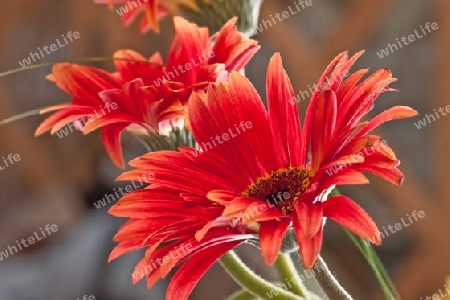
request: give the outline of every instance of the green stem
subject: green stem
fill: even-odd
[[[352,300],[352,298],[339,283],[330,271],[327,266],[323,259],[319,256],[314,265],[314,270],[318,270],[315,274],[315,278],[317,282],[329,299],[336,300]]]
[[[303,284],[300,278],[293,262],[289,254],[279,254],[277,259],[275,263],[275,266],[281,278],[280,278],[282,283],[285,284],[284,280],[285,281],[293,283],[288,285],[291,286],[290,290],[297,295],[304,297],[305,299],[309,299],[309,293],[306,288]]]
[[[396,289],[382,263],[379,259],[378,255],[374,252],[373,248],[368,244],[364,244],[364,241],[359,241],[357,236],[356,236],[346,228],[342,227],[343,229],[361,253],[372,269],[382,289],[386,299],[401,299]]]
[[[393,299],[397,300],[401,298],[397,290],[385,268],[383,264],[374,249],[367,241],[360,237],[354,234],[345,228],[341,226],[346,233],[364,257],[373,271],[376,277],[385,296],[385,298],[390,300]],[[337,188],[334,188],[330,194],[330,196],[334,196],[341,195]]]
[[[390,289],[390,294],[395,298],[390,298],[393,299],[397,299],[397,300],[401,299],[400,295],[397,290],[396,287],[393,282],[385,268],[379,257],[375,251],[373,247],[370,246],[370,244],[365,244],[368,248],[370,256],[374,262],[374,264],[378,267],[380,271],[382,276],[387,283]]]
[[[254,295],[266,299],[274,297],[278,300],[305,300],[303,297],[297,296],[289,292],[282,289],[271,283],[266,281],[257,275],[244,264],[236,254],[234,251],[230,251],[220,259],[220,263],[232,278],[240,285]]]
[[[229,300],[258,300],[259,298],[251,293],[244,289],[233,294],[226,299]]]

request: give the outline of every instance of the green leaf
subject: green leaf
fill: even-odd
[[[364,257],[373,271],[387,300],[400,300],[401,298],[397,290],[384,266],[376,252],[370,243],[364,239],[354,234],[350,231],[344,227],[341,227],[344,231],[352,241]],[[330,194],[330,196],[335,196],[340,195],[339,191],[335,187]]]

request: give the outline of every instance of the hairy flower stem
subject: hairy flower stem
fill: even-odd
[[[248,291],[244,289],[242,290],[237,292],[232,295],[225,300],[258,300],[259,298]]]
[[[263,299],[266,299],[271,296],[275,295],[277,300],[305,300],[305,298],[293,294],[263,279],[257,275],[244,264],[234,251],[230,251],[220,259],[221,265],[236,282],[251,293]]]
[[[290,290],[297,295],[304,297],[306,299],[310,299],[309,294],[310,294],[307,290],[299,276],[294,264],[289,254],[279,254],[277,259],[275,263],[275,266],[280,276],[281,282],[286,285],[291,287]],[[286,282],[291,282],[288,284],[284,283]]]
[[[315,278],[317,282],[329,299],[334,300],[351,300],[353,299],[344,289],[339,283],[330,271],[321,256],[319,256],[315,263],[313,269],[321,271],[315,272]]]

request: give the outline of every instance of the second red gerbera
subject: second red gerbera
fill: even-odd
[[[256,41],[245,37],[235,27],[236,18],[229,20],[218,33],[209,36],[207,28],[202,28],[179,17],[174,18],[176,34],[165,66],[160,55],[156,53],[149,59],[132,50],[120,50],[114,55],[117,72],[111,73],[95,68],[65,63],[55,65],[52,73],[48,78],[53,81],[63,90],[73,96],[72,104],[56,105],[40,112],[57,111],[43,122],[36,131],[37,136],[49,131],[53,134],[71,122],[76,122],[85,134],[102,127],[103,141],[110,157],[120,167],[124,167],[120,137],[123,130],[127,129],[139,135],[150,133],[165,133],[171,130],[172,126],[181,123],[186,115],[186,107],[189,97],[193,91],[206,89],[209,82],[227,81],[229,72],[233,70],[241,70],[260,48]],[[85,127],[79,120],[85,121]]]

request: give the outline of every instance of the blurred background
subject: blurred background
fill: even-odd
[[[404,222],[409,225],[383,239],[383,244],[376,249],[393,279],[403,299],[422,299],[444,288],[446,274],[450,275],[450,240],[447,232],[450,227],[450,192],[447,185],[450,175],[450,117],[444,116],[418,129],[416,122],[450,104],[450,19],[447,15],[450,10],[450,2],[443,0],[333,0],[323,1],[313,0],[312,5],[254,36],[263,47],[246,68],[246,74],[264,96],[265,72],[269,58],[275,52],[280,52],[296,92],[305,91],[315,83],[328,62],[340,52],[347,50],[352,54],[362,49],[367,51],[352,70],[368,67],[373,71],[387,66],[398,80],[392,86],[400,92],[383,94],[377,102],[373,114],[395,105],[409,105],[420,112],[418,117],[387,124],[376,130],[397,153],[406,179],[402,187],[397,187],[371,176],[371,185],[342,187],[341,192],[350,196],[366,209],[381,228]],[[102,300],[137,299],[163,299],[167,281],[160,281],[150,292],[143,281],[136,285],[131,284],[131,274],[143,253],[136,251],[107,264],[107,258],[114,245],[111,239],[124,220],[111,217],[107,212],[112,203],[98,209],[94,204],[116,188],[127,184],[113,182],[122,171],[115,167],[105,153],[99,132],[84,136],[76,131],[64,137],[45,135],[34,139],[34,131],[45,117],[33,116],[0,127],[0,193],[0,254],[24,239],[37,235],[42,237],[41,228],[55,223],[57,231],[21,251],[0,258],[0,300],[55,299],[81,299],[85,296]],[[105,5],[94,5],[91,1],[49,0],[2,0],[3,8],[0,12],[0,72],[20,67],[18,62],[70,31],[80,33],[80,38],[42,58],[39,62],[57,61],[90,56],[111,56],[116,49],[132,48],[149,57],[155,50],[167,55],[174,34],[170,17],[162,21],[160,34],[139,35],[137,24],[124,29],[117,14],[109,11]],[[340,281],[356,299],[384,299],[374,275],[366,262],[341,229],[328,221],[322,254]],[[0,120],[25,111],[59,103],[69,102],[71,98],[45,79],[52,67],[44,67],[14,74],[0,78]],[[224,299],[238,288],[219,266],[214,266],[203,278],[189,299]],[[277,280],[274,271],[265,266],[258,250],[244,245],[238,250],[249,266],[268,279]],[[294,0],[264,0],[260,18],[267,20],[294,5]],[[143,147],[128,134],[123,134],[126,161],[144,153]],[[385,47],[416,31],[424,36],[395,51]],[[420,29],[428,22],[438,24],[438,28],[424,35]],[[424,211],[425,217],[409,222],[408,217],[414,212]],[[111,63],[89,63],[94,66],[113,70]],[[299,102],[301,112],[305,110],[308,100]],[[10,154],[21,159],[7,160]],[[314,289],[311,278],[306,283]]]

